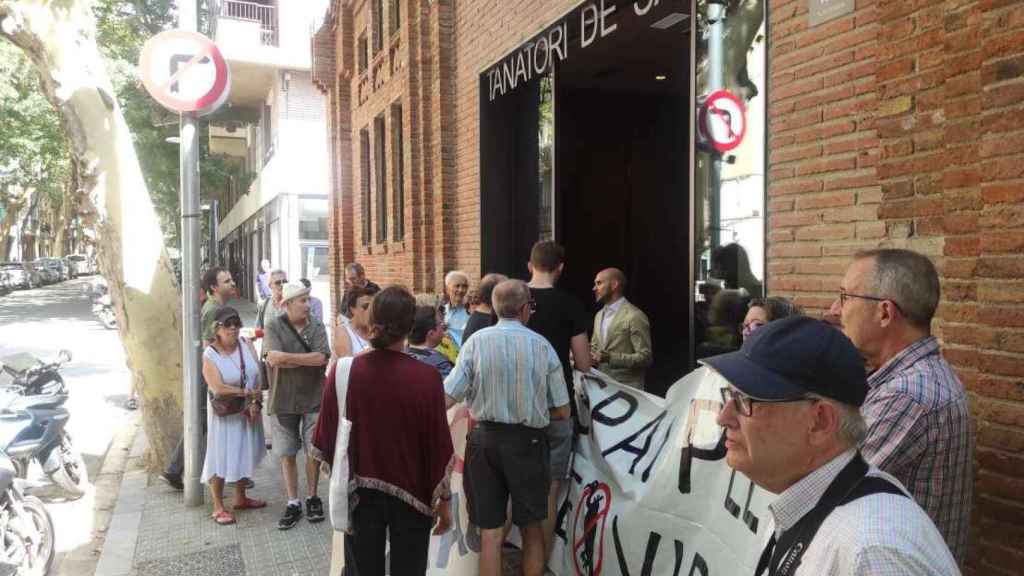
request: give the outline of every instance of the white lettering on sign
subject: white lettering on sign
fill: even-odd
[[[575,17],[571,16],[565,18],[502,60],[484,73],[487,78],[489,99],[491,101],[517,88],[522,83],[529,83],[534,77],[547,74],[557,62],[566,61],[569,55],[568,34],[569,21]],[[580,48],[586,48],[617,31],[619,25],[612,20],[618,9],[617,5],[609,0],[595,0],[579,9]],[[632,4],[634,15],[644,17],[651,13],[656,7],[672,3],[659,0],[637,0]],[[681,0],[675,2],[683,5]]]

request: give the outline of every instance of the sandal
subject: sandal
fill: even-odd
[[[267,506],[267,502],[257,499],[253,499],[246,497],[244,501],[240,504],[234,504],[234,510],[259,509]]]
[[[223,509],[222,511],[212,514],[211,518],[219,525],[228,525],[235,524],[236,520],[230,513]]]

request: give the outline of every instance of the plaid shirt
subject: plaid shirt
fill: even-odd
[[[959,569],[936,529],[925,513],[909,497],[893,494],[879,493],[865,496],[835,508],[826,518],[807,547],[795,572],[795,576],[845,576],[912,575],[916,576],[959,575]],[[785,490],[769,507],[772,519],[767,532],[779,538],[815,507],[827,489],[857,452],[851,449],[818,468]],[[872,466],[866,475],[881,477],[898,485],[894,478]]]
[[[967,396],[962,385],[947,362],[941,356],[937,339],[929,336],[905,348],[868,378],[869,391],[861,411],[870,429],[861,450],[868,462],[899,479],[934,522],[959,563],[964,561],[972,500],[974,444]]]

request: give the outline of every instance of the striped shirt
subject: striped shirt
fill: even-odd
[[[835,508],[826,518],[807,547],[795,572],[796,576],[874,576],[888,574],[931,576],[960,574],[957,564],[934,525],[920,507],[908,497],[895,494],[877,493],[867,495]],[[828,487],[857,453],[850,449],[806,476],[780,494],[777,500],[769,505],[772,518],[767,534],[775,533],[777,539],[814,508]],[[896,479],[872,466],[866,474],[884,478],[899,486]]]
[[[941,354],[936,337],[926,337],[907,347],[868,377],[869,391],[861,411],[869,427],[867,439],[860,449],[868,462],[899,479],[934,522],[957,560],[962,563],[965,556],[973,489],[974,441],[967,396],[961,383]]]
[[[517,320],[500,319],[497,325],[479,330],[464,344],[454,369],[444,382],[446,394],[457,402],[466,399],[471,415],[475,420],[510,424],[520,424],[533,428],[545,428],[549,423],[549,409],[568,405],[569,399],[560,361],[554,349],[544,337],[528,329]]]

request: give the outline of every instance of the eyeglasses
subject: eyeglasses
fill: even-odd
[[[287,279],[283,279],[281,280],[277,280],[272,282],[271,284],[275,286],[279,286],[284,284],[288,282],[288,280]]]
[[[885,298],[867,295],[863,295],[845,292],[841,290],[839,296],[841,307],[845,305],[846,301],[851,298],[861,299],[878,302],[891,302],[900,313],[905,316],[904,312],[898,302],[890,298]]]
[[[720,390],[723,401],[723,408],[732,402],[738,414],[747,417],[751,417],[753,410],[753,404],[757,402],[762,403],[787,403],[807,401],[817,401],[817,398],[806,397],[778,400],[769,400],[755,399],[741,392],[730,387],[723,387]]]
[[[237,319],[229,319],[223,322],[219,322],[218,325],[227,328],[241,328],[242,324],[241,320]]]

